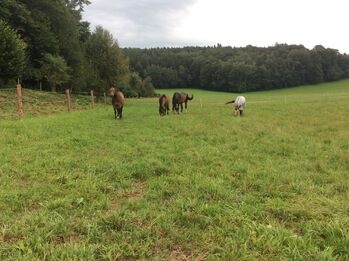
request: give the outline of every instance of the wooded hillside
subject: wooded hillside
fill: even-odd
[[[273,89],[332,81],[349,77],[349,56],[345,54],[340,54],[337,50],[323,47],[319,45],[310,50],[301,45],[293,45],[279,44],[266,48],[260,48],[252,46],[241,48],[223,47],[219,44],[214,47],[159,48],[153,49],[125,49],[125,53],[129,56],[132,69],[136,71],[143,77],[151,77],[156,88],[181,88],[185,87],[215,90],[240,92]]]
[[[121,87],[126,94],[134,96],[153,95],[154,90],[149,79],[141,79],[137,74],[130,72],[128,59],[122,51],[113,35],[101,27],[98,27],[91,33],[89,22],[81,20],[84,7],[90,3],[88,0],[59,0],[55,1],[39,0],[32,1],[28,0],[1,0],[0,5],[0,88],[11,85],[19,77],[27,88],[40,88],[55,91],[61,91],[69,87],[73,92],[93,90],[98,94],[104,92],[115,84]]]

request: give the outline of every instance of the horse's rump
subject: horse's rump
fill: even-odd
[[[160,115],[166,114],[166,112],[169,108],[169,97],[165,94],[164,94],[160,96],[159,101],[159,111]]]
[[[122,108],[124,104],[125,100],[123,93],[119,91],[118,90],[115,94],[114,98],[116,99],[113,102],[114,107],[117,108]]]

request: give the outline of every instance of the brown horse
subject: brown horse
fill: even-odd
[[[192,100],[194,97],[193,98],[193,94],[191,98],[187,93],[181,92],[182,93],[175,92],[173,96],[172,103],[172,111],[174,112],[176,111],[179,115],[179,105],[181,108],[181,112],[183,112],[183,102],[185,105],[185,109],[187,112],[187,104],[188,100]]]
[[[123,93],[120,91],[118,91],[116,87],[112,87],[111,89],[110,87],[110,95],[112,98],[112,103],[114,110],[115,119],[119,118],[120,120],[122,117],[122,112],[125,100]]]
[[[163,116],[169,113],[169,105],[170,99],[168,95],[164,94],[160,96],[159,101],[159,112],[160,116]]]

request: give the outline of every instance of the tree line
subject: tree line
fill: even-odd
[[[112,85],[116,85],[129,97],[151,96],[155,94],[154,88],[195,88],[239,92],[264,90],[333,81],[349,77],[349,55],[319,45],[310,50],[301,45],[277,44],[271,47],[263,48],[248,46],[241,48],[224,47],[220,44],[212,47],[156,48],[149,49],[127,48],[120,48],[117,41],[110,32],[101,27],[91,31],[89,23],[81,18],[86,6],[90,4],[89,0],[57,0],[53,1],[41,0],[0,0],[0,88],[13,85],[18,76],[27,87],[38,88],[54,91],[62,91],[69,87],[73,93],[86,92],[92,89],[100,96]]]
[[[340,79],[349,77],[349,55],[338,53],[338,50],[327,48],[319,45],[310,50],[301,45],[276,44],[270,47],[262,48],[251,46],[240,48],[224,47],[219,44],[217,46],[211,47],[160,48],[147,49],[129,48],[124,49],[125,53],[129,58],[131,69],[137,72],[143,77],[151,77],[155,88],[196,88],[221,91],[242,92],[274,89],[339,80]]]
[[[111,85],[116,85],[125,92],[126,96],[153,96],[155,92],[150,77],[141,78],[138,73],[130,70],[129,61],[127,57],[119,46],[117,41],[111,33],[99,26],[91,33],[89,22],[82,21],[82,14],[86,5],[90,4],[89,0],[57,0],[53,1],[41,0],[0,0],[0,88],[11,86],[18,77],[22,80],[26,87],[47,89],[53,91],[62,91],[69,87],[73,92],[86,92],[92,89],[100,96],[109,89]]]

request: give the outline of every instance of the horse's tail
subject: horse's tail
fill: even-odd
[[[172,100],[172,103],[175,104],[178,102],[178,96],[177,98],[178,94],[179,93],[174,93]]]
[[[172,111],[175,111],[176,106],[178,102],[178,94],[176,91],[173,95],[172,100]]]
[[[190,98],[188,94],[187,96],[188,101],[189,100],[193,100],[194,97],[192,93],[192,96]]]

